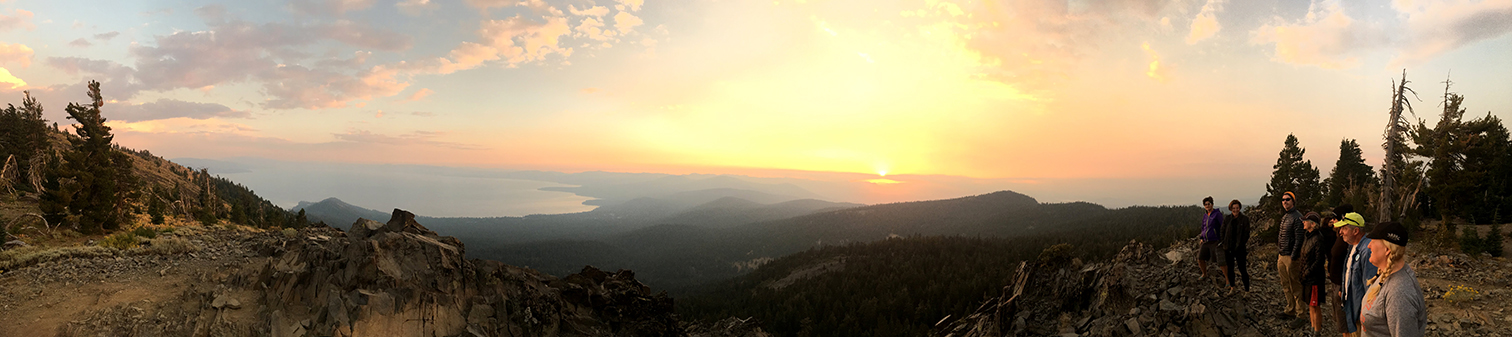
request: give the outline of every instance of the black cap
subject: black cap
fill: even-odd
[[[1332,218],[1336,220],[1341,220],[1344,215],[1355,211],[1351,204],[1343,204],[1336,207],[1332,210]]]
[[[1405,247],[1408,243],[1409,233],[1406,227],[1399,223],[1395,222],[1386,222],[1376,226],[1366,237],[1375,240],[1385,240],[1394,244]]]

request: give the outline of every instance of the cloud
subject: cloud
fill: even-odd
[[[332,134],[339,140],[347,142],[401,146],[420,145],[436,147],[441,147],[464,150],[482,150],[486,148],[475,145],[435,140],[443,133],[424,131],[417,131],[407,134],[395,136],[378,134],[363,130],[354,129],[343,133]]]
[[[421,88],[402,101],[405,102],[413,102],[418,101],[435,92],[427,88]]]
[[[366,9],[372,6],[374,2],[373,0],[293,0],[288,4],[292,10],[298,13],[320,15],[339,15],[349,11],[356,11]]]
[[[87,40],[83,38],[79,38],[68,43],[69,46],[85,48],[92,46],[92,44]]]
[[[361,24],[349,21],[340,21],[334,24],[309,26],[319,35],[355,46],[388,51],[398,51],[410,48],[412,44],[412,37],[389,31],[377,29],[365,24]]]
[[[1162,82],[1164,82],[1166,78],[1164,74],[1165,73],[1165,69],[1161,67],[1160,61],[1160,57],[1157,52],[1153,50],[1147,42],[1141,45],[1141,48],[1151,60],[1149,64],[1148,69],[1145,74],[1150,78]]]
[[[329,39],[355,46],[386,50],[406,50],[410,44],[409,37],[376,29],[363,24],[345,21],[328,24],[293,24],[273,23],[257,24],[236,20],[215,22],[205,31],[182,31],[155,37],[156,45],[134,45],[127,50],[137,59],[134,72],[136,83],[149,90],[194,89],[226,83],[243,82],[261,83],[268,98],[263,107],[279,109],[298,108],[312,109],[342,107],[354,100],[394,95],[409,84],[397,79],[395,70],[379,66],[349,74],[325,67],[314,69],[293,63],[306,56],[295,49]],[[350,59],[317,61],[317,65],[359,65],[366,60],[368,52],[358,52]],[[214,17],[220,10],[206,7],[199,11]]]
[[[644,22],[639,18],[627,12],[622,11],[614,16],[616,30],[617,29],[621,35],[627,35],[635,27],[643,24]]]
[[[607,32],[601,28],[605,27],[602,22],[593,17],[588,17],[583,19],[581,23],[574,29],[577,31],[577,36],[586,37],[594,40],[605,41],[610,39],[611,37],[605,34]],[[613,34],[612,31],[607,33]]]
[[[627,7],[629,11],[638,11],[643,4],[645,0],[617,0],[624,5],[623,6]]]
[[[144,88],[136,79],[136,70],[112,61],[88,59],[76,57],[49,57],[46,61],[47,65],[60,70],[69,75],[82,75],[96,79],[101,83],[102,91],[105,96],[126,99],[133,97]],[[86,80],[75,84],[57,87],[56,91],[72,94],[86,92]]]
[[[34,50],[27,46],[19,43],[13,44],[0,43],[0,65],[4,65],[9,66],[14,65],[18,65],[23,68],[29,67],[34,55]]]
[[[417,15],[435,8],[435,5],[428,0],[404,0],[395,4],[395,7],[402,13],[410,15]]]
[[[26,86],[26,82],[23,80],[12,75],[6,68],[0,67],[0,84],[9,84],[8,89],[15,89]]]
[[[1390,41],[1381,28],[1356,21],[1345,13],[1338,1],[1327,1],[1319,3],[1313,3],[1304,19],[1296,22],[1290,22],[1277,18],[1274,22],[1263,25],[1254,32],[1250,43],[1259,45],[1274,44],[1272,59],[1279,62],[1301,65],[1312,65],[1327,69],[1339,69],[1355,67],[1359,64],[1359,53],[1364,50],[1386,46]]]
[[[117,31],[111,31],[111,32],[96,34],[92,36],[97,40],[107,42],[118,36],[120,33]]]
[[[34,15],[32,12],[19,9],[13,9],[10,15],[0,14],[0,31],[7,31],[17,29],[35,30],[36,26],[30,22]]]
[[[584,16],[601,17],[605,15],[609,12],[608,8],[601,6],[593,6],[583,10],[579,10],[573,6],[569,6],[569,12],[575,15],[580,16]]]
[[[396,95],[408,86],[408,83],[398,79],[398,70],[382,66],[376,66],[351,76],[323,69],[315,69],[291,65],[283,65],[277,67],[265,75],[263,89],[271,98],[263,103],[264,107],[275,109],[292,109],[296,108],[315,109],[346,107],[350,102],[357,100],[370,100],[377,97],[386,97]]]
[[[1169,5],[1166,0],[1126,0],[1089,2],[1079,5],[1053,0],[1009,1],[959,1],[941,0],[926,2],[926,7],[903,12],[896,24],[912,29],[898,34],[925,34],[935,43],[954,45],[979,59],[980,71],[984,78],[1030,92],[1045,90],[1059,82],[1088,54],[1095,51],[1111,37],[1138,30],[1159,30],[1162,10]]]
[[[165,119],[182,117],[192,119],[227,118],[245,118],[250,116],[249,111],[239,111],[220,104],[189,102],[171,99],[160,99],[154,102],[130,105],[117,105],[113,107],[102,108],[109,118],[116,120],[135,122]]]
[[[1186,40],[1186,44],[1194,44],[1200,41],[1214,36],[1222,28],[1216,17],[1216,13],[1222,10],[1223,0],[1208,0],[1199,13],[1192,21],[1189,34]],[[1161,24],[1169,24],[1165,20]]]
[[[1410,32],[1407,42],[1401,47],[1400,55],[1393,63],[1419,62],[1475,42],[1496,38],[1512,32],[1512,0],[1486,0],[1482,1],[1450,1],[1438,2],[1416,1],[1393,1],[1392,6],[1406,17],[1406,24]]]

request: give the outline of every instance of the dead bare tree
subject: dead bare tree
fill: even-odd
[[[9,155],[0,169],[0,189],[2,189],[13,198],[16,196],[16,192],[14,184],[18,177],[19,173],[14,155]]]
[[[1404,156],[1405,148],[1404,134],[1408,132],[1411,124],[1402,112],[1412,113],[1415,117],[1415,112],[1405,94],[1410,92],[1416,99],[1418,94],[1406,85],[1411,82],[1406,80],[1404,68],[1401,81],[1393,81],[1393,99],[1389,115],[1389,119],[1384,136],[1385,142],[1383,146],[1386,152],[1382,169],[1382,185],[1379,212],[1380,221],[1390,221],[1395,218],[1393,212],[1396,193],[1396,177],[1399,169],[1404,169],[1406,164]]]

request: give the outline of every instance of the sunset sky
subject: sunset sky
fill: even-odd
[[[1471,116],[1512,115],[1512,0],[1454,1],[1060,1],[696,0],[686,1],[400,0],[102,1],[0,0],[0,83],[0,98],[18,104],[25,89],[41,100],[50,120],[65,123],[64,103],[85,101],[85,81],[100,80],[117,142],[170,158],[260,157],[285,161],[408,164],[544,170],[739,174],[777,176],[805,171],[881,174],[908,184],[907,176],[937,175],[1008,181],[1115,181],[1201,196],[1202,186],[1180,184],[1185,178],[1259,196],[1286,134],[1296,134],[1322,171],[1332,168],[1341,138],[1359,139],[1371,164],[1378,167],[1392,81],[1405,71],[1423,101],[1414,103],[1420,118],[1435,121],[1444,79],[1451,77]]]

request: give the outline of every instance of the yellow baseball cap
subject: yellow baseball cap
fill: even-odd
[[[1362,228],[1365,226],[1365,222],[1363,216],[1358,213],[1354,212],[1346,213],[1341,220],[1334,223],[1334,227],[1341,227],[1347,225],[1351,225]]]

